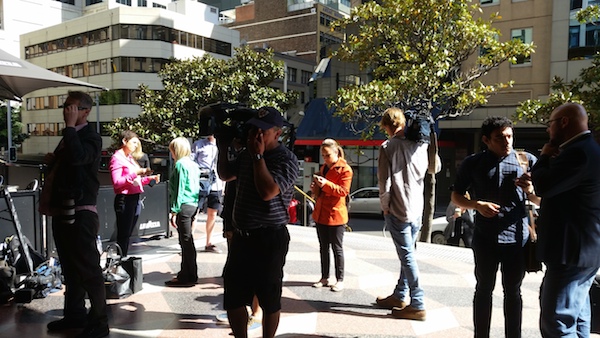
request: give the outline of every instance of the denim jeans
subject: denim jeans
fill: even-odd
[[[516,244],[498,244],[494,241],[478,236],[476,231],[473,241],[473,250],[475,262],[475,268],[476,286],[474,298],[473,313],[475,334],[475,338],[489,338],[492,307],[492,296],[495,285],[498,268],[500,265],[504,299],[503,305],[504,311],[505,338],[521,338],[522,314],[522,306],[521,285],[525,274],[524,257],[522,247]]]
[[[403,301],[409,291],[411,300],[410,305],[414,308],[420,310],[424,310],[424,293],[419,284],[419,271],[417,262],[414,256],[415,243],[417,238],[416,236],[420,228],[420,224],[402,222],[393,215],[389,214],[384,216],[385,220],[386,228],[390,231],[401,265],[400,277],[394,291],[394,296]]]
[[[581,338],[590,336],[591,322],[591,313],[589,291],[599,267],[579,267],[560,264],[548,264],[542,283],[540,293],[540,328],[543,337],[577,337]]]

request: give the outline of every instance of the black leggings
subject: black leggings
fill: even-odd
[[[334,259],[336,280],[339,282],[343,281],[344,277],[344,265],[343,242],[343,237],[345,229],[344,225],[333,226],[316,223],[316,228],[320,246],[321,264],[321,279],[328,279],[329,277],[330,261],[329,250],[330,244],[332,248]]]
[[[129,240],[136,226],[139,214],[137,212],[140,194],[116,194],[114,202],[114,207],[116,215],[117,229],[117,243],[121,248],[124,256],[128,255]]]

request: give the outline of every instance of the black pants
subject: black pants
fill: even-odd
[[[116,216],[117,228],[117,242],[121,248],[124,256],[128,256],[129,241],[133,231],[136,226],[139,214],[137,211],[139,202],[140,194],[116,194],[114,201],[114,207]]]
[[[100,265],[100,255],[96,246],[96,238],[99,228],[98,214],[90,211],[84,210],[75,212],[75,222],[71,224],[65,224],[60,216],[54,216],[52,223],[54,238],[66,285],[64,303],[64,317],[78,321],[88,319],[91,324],[103,325],[107,324],[106,301],[104,282]],[[88,315],[85,306],[85,298],[87,292],[91,303],[91,308]]]
[[[179,273],[177,275],[177,279],[182,282],[196,282],[198,278],[196,258],[197,258],[197,254],[191,229],[193,221],[197,211],[197,207],[192,205],[184,204],[176,217],[176,222],[179,240],[182,252],[181,257],[182,259]]]
[[[344,277],[344,265],[343,242],[343,237],[345,229],[344,225],[333,226],[325,225],[317,223],[316,226],[320,247],[321,265],[321,278],[325,279],[329,278],[330,262],[329,247],[332,247],[334,259],[336,280],[339,281],[343,281]]]
[[[505,337],[510,338],[521,338],[522,314],[522,305],[521,286],[525,271],[522,247],[516,244],[508,245],[502,245],[481,237],[476,234],[473,241],[473,250],[475,262],[475,275],[477,283],[474,298],[473,310],[475,334],[475,338],[489,338],[491,320],[493,292],[496,282],[498,268],[500,268],[504,295],[503,307],[504,311]]]

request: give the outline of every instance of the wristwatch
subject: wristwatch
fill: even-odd
[[[254,155],[254,160],[257,161],[258,161],[264,158],[263,154],[257,154],[259,153],[255,154]]]

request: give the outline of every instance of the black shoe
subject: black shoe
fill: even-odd
[[[106,325],[101,325],[87,326],[80,334],[75,337],[77,338],[100,338],[107,337],[110,333],[108,325],[104,324]]]
[[[167,281],[165,281],[165,286],[170,287],[191,287],[195,285],[197,283],[195,282],[179,281],[178,279],[174,278],[174,279]]]
[[[47,326],[48,331],[59,331],[73,329],[78,329],[85,328],[87,324],[87,319],[80,319],[78,320],[66,318],[62,318],[62,319],[50,322]]]

